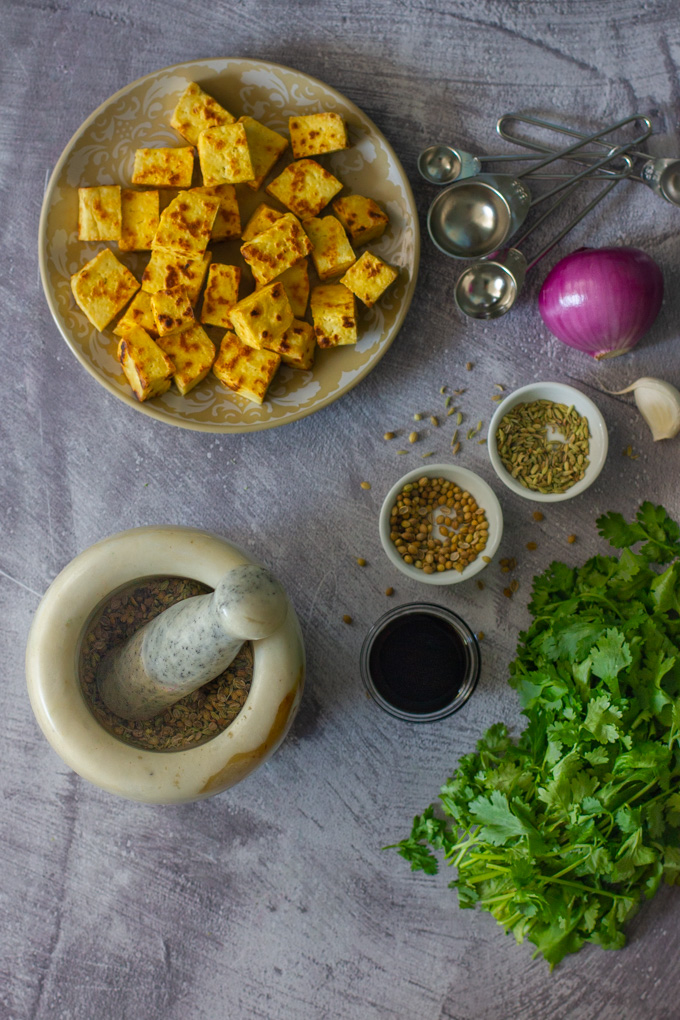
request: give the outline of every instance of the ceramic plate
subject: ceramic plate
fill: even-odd
[[[347,98],[314,78],[282,66],[252,60],[214,59],[176,65],[142,78],[119,91],[89,117],[67,145],[51,177],[44,197],[39,236],[41,277],[50,310],[66,342],[83,366],[111,393],[143,413],[181,427],[214,432],[247,432],[285,424],[314,412],[340,397],[370,372],[394,340],[413,296],[419,259],[419,233],[417,215],[409,182],[392,148],[374,124]],[[116,359],[117,339],[110,328],[99,334],[73,301],[69,278],[105,245],[77,241],[78,187],[120,183],[130,185],[135,148],[186,144],[170,126],[170,117],[181,92],[194,80],[235,115],[250,115],[287,135],[288,116],[332,109],[347,119],[351,148],[318,159],[346,185],[343,193],[357,193],[376,199],[389,214],[390,224],[383,237],[369,247],[400,271],[398,280],[372,309],[359,308],[359,341],[355,346],[317,352],[314,368],[304,373],[282,366],[270,387],[265,403],[261,407],[224,389],[212,374],[183,399],[173,387],[165,395],[140,404],[133,396]],[[262,200],[283,208],[261,190],[255,194],[244,185],[236,185],[243,223]],[[213,261],[240,263],[237,241],[212,245]],[[111,250],[140,278],[149,253],[120,253],[114,241]],[[267,180],[279,173],[291,156],[279,162]],[[207,328],[217,342],[224,331]]]

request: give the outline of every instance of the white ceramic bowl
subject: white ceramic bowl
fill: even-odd
[[[593,401],[579,390],[569,385],[555,382],[536,382],[520,388],[507,396],[498,406],[489,425],[487,446],[491,462],[500,480],[512,491],[529,500],[546,503],[563,501],[574,497],[585,491],[596,479],[604,466],[608,449],[608,432],[603,416]],[[576,411],[587,418],[591,435],[590,442],[589,464],[584,477],[563,493],[539,493],[526,488],[507,471],[500,458],[496,441],[496,433],[502,419],[517,404],[544,399],[574,407]]]
[[[491,487],[479,476],[468,469],[448,464],[435,464],[425,468],[421,467],[403,476],[389,491],[382,505],[379,523],[380,538],[387,557],[395,567],[408,577],[429,585],[448,585],[467,580],[477,574],[488,565],[482,556],[492,559],[499,546],[503,530],[503,519],[500,504]],[[435,478],[442,477],[453,482],[472,495],[480,507],[484,508],[489,526],[487,546],[481,554],[461,572],[452,569],[427,575],[423,570],[404,562],[390,537],[390,522],[391,512],[398,495],[406,484],[416,481],[423,476]]]

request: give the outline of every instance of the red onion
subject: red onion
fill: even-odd
[[[661,306],[663,294],[663,276],[658,264],[643,251],[629,246],[596,249],[582,248],[568,255],[555,265],[546,278],[539,295],[539,311],[548,329],[565,344],[589,354],[598,360],[626,353],[633,347],[654,322]]]

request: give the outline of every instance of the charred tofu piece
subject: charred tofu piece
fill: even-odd
[[[194,147],[163,148],[139,148],[135,152],[132,183],[153,188],[162,187],[189,188],[192,181],[194,161]]]
[[[269,343],[283,334],[293,322],[293,313],[283,284],[277,281],[249,295],[232,307],[230,312],[233,329],[244,343],[256,348],[267,347]]]
[[[339,197],[333,200],[332,207],[353,242],[356,247],[381,237],[389,222],[389,217],[374,200],[358,195],[348,195]]]
[[[238,122],[245,128],[251,160],[255,176],[253,180],[248,182],[248,187],[253,190],[258,190],[265,178],[288,146],[288,140],[283,136],[249,116],[241,116]]]
[[[254,180],[255,173],[251,160],[246,131],[242,123],[235,123],[207,129],[200,134],[198,141],[198,153],[204,185],[211,186],[226,183],[234,184]]]
[[[313,327],[306,321],[296,319],[284,334],[277,340],[271,342],[267,345],[269,349],[279,354],[283,363],[291,367],[302,370],[308,370],[313,366],[316,348],[316,341]]]
[[[262,404],[268,388],[281,362],[280,355],[265,349],[257,349],[243,342],[233,332],[227,332],[222,340],[221,347],[213,366],[213,373],[224,386],[258,404]]]
[[[174,365],[173,379],[181,395],[185,396],[208,375],[215,359],[215,346],[200,325],[194,324],[185,330],[158,338],[158,345],[172,361]]]
[[[136,191],[131,189],[122,189],[121,194],[122,224],[119,245],[120,251],[137,251],[150,249],[159,223],[159,190]]]
[[[319,280],[326,280],[345,272],[356,260],[356,256],[349,242],[341,222],[333,216],[329,215],[321,218],[313,218],[305,222],[305,230],[313,246],[311,255]]]
[[[373,306],[383,293],[396,279],[399,272],[394,268],[369,251],[366,251],[344,275],[340,282],[351,291],[368,307]]]
[[[196,83],[191,82],[180,97],[171,119],[171,126],[185,139],[193,146],[197,145],[200,133],[207,129],[232,123],[237,119]]]
[[[119,340],[118,351],[118,359],[125,375],[135,395],[140,402],[162,394],[169,389],[175,368],[174,363],[148,334],[145,330],[138,326],[134,326]]]
[[[86,187],[78,187],[79,214],[78,219],[78,239],[84,241],[100,241],[119,240],[121,236],[121,189],[119,185]]]
[[[157,332],[160,337],[183,331],[195,323],[195,319],[192,304],[185,288],[181,286],[168,290],[161,290],[151,295],[150,301]]]
[[[285,214],[270,227],[240,247],[241,254],[250,267],[257,283],[265,285],[311,252],[312,244],[299,221],[293,214]]]
[[[326,348],[354,344],[358,337],[354,294],[341,283],[319,285],[312,290],[310,302],[316,340],[319,347]]]
[[[310,159],[303,159],[292,163],[266,187],[266,192],[276,198],[293,213],[303,221],[316,216],[342,188],[342,183],[317,162]]]
[[[231,265],[213,263],[210,267],[202,304],[201,321],[206,324],[218,326],[229,329],[233,326],[230,313],[232,307],[237,304],[241,272],[241,268]]]
[[[195,259],[203,256],[210,239],[212,229],[220,204],[219,198],[196,191],[181,191],[162,212],[157,230],[152,243],[152,248]]]
[[[139,290],[134,297],[113,330],[114,335],[125,336],[133,326],[139,326],[152,336],[157,336],[156,324],[151,306],[151,296],[143,290]]]
[[[229,184],[222,184],[209,187],[199,187],[190,190],[218,198],[220,204],[211,232],[211,240],[216,242],[221,240],[236,239],[241,236],[241,226],[240,211],[234,186]]]
[[[261,203],[253,213],[249,219],[245,227],[241,236],[244,242],[251,240],[258,234],[266,230],[285,215],[282,211],[277,210],[265,203]]]
[[[346,149],[349,145],[345,123],[342,117],[334,112],[324,112],[308,115],[289,117],[289,129],[293,154],[295,159]]]
[[[185,258],[162,251],[153,251],[142,276],[142,290],[149,294],[162,290],[172,289],[179,286],[184,286],[190,298],[192,305],[196,305],[212,256],[211,252],[207,251],[202,258],[196,259]]]
[[[296,319],[302,319],[306,313],[310,289],[308,265],[306,259],[295,264],[275,278],[283,284],[289,299],[293,313]],[[261,289],[264,285],[256,283],[256,289]]]
[[[105,248],[71,277],[71,287],[76,302],[93,326],[98,330],[102,331],[123,308],[141,286],[132,273],[120,262],[109,248]]]

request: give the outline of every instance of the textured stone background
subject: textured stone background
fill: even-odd
[[[333,3],[146,0],[4,0],[0,6],[1,416],[0,629],[3,647],[0,849],[0,1017],[4,1020],[251,1020],[501,1020],[670,1018],[678,1016],[680,900],[674,890],[659,895],[631,925],[629,948],[613,955],[589,947],[550,975],[544,963],[506,939],[490,917],[459,909],[445,879],[411,875],[405,862],[380,847],[407,834],[411,817],[431,800],[458,757],[497,718],[519,723],[515,700],[505,681],[533,574],[558,557],[577,563],[600,547],[593,519],[608,508],[628,513],[649,497],[680,515],[678,441],[654,445],[630,400],[604,394],[648,373],[680,383],[676,345],[680,307],[677,283],[680,213],[639,185],[622,186],[560,249],[625,242],[643,246],[663,265],[668,291],[660,318],[634,354],[599,366],[549,337],[536,312],[535,297],[555,254],[533,273],[513,314],[488,326],[461,320],[451,302],[457,267],[424,242],[417,296],[397,341],[368,379],[332,407],[286,428],[242,436],[211,436],[170,428],[134,412],[104,392],[73,358],[50,318],[38,278],[36,238],[45,179],[72,133],[98,104],[139,75],[191,58],[238,55],[284,63],[321,78],[359,104],[389,137],[413,183],[422,221],[433,192],[415,174],[416,155],[426,143],[447,139],[481,152],[495,150],[494,119],[510,109],[556,114],[587,127],[637,111],[652,113],[658,136],[649,143],[654,153],[678,155],[680,17],[676,0],[551,0],[544,2],[337,0]],[[32,616],[49,582],[76,553],[114,530],[164,521],[206,527],[251,547],[285,583],[302,621],[308,653],[308,687],[292,734],[270,763],[232,790],[214,799],[180,807],[143,806],[111,797],[74,775],[51,750],[34,722],[25,692],[22,657]],[[367,629],[386,607],[430,595],[391,571],[378,543],[377,516],[383,494],[418,457],[397,457],[382,432],[408,428],[413,414],[441,408],[440,385],[467,385],[463,408],[474,420],[490,418],[492,382],[514,387],[538,377],[571,381],[595,397],[610,426],[611,453],[603,474],[588,494],[549,511],[540,527],[531,520],[531,505],[497,485],[483,446],[468,443],[460,460],[495,484],[507,523],[500,556],[519,556],[520,591],[511,604],[502,597],[503,575],[491,565],[483,593],[473,583],[437,593],[439,599],[486,633],[482,682],[466,711],[434,726],[415,727],[393,721],[365,698],[358,671],[359,646]],[[450,429],[429,435],[427,447],[447,457]],[[629,443],[641,456],[634,462],[620,455]]]

